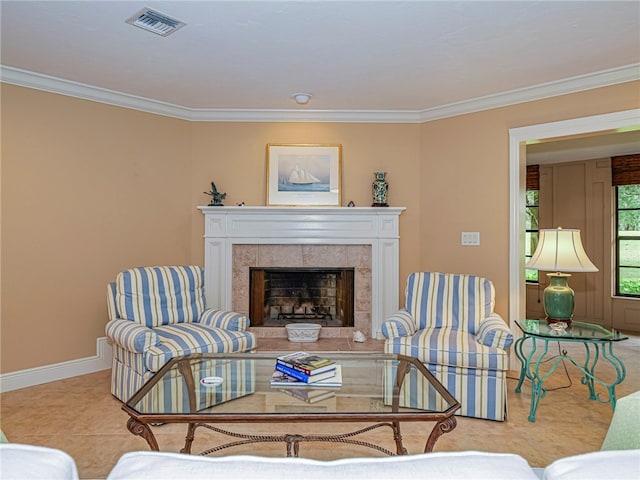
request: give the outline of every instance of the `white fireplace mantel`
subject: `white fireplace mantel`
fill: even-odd
[[[372,336],[380,338],[382,321],[398,309],[399,287],[399,217],[406,207],[382,207],[378,208],[360,207],[219,207],[199,206],[205,217],[205,283],[207,307],[232,310],[233,279],[232,264],[233,244],[310,244],[371,245],[372,251],[371,278]]]

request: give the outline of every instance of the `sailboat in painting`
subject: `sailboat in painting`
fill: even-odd
[[[290,174],[287,180],[289,184],[300,185],[306,185],[320,182],[320,180],[316,177],[307,171],[303,169],[297,164]]]

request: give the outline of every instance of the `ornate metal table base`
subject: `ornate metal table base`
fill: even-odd
[[[200,455],[207,455],[228,448],[255,443],[282,442],[286,444],[286,457],[298,457],[301,442],[326,442],[343,443],[362,446],[376,450],[390,456],[399,455],[407,455],[408,451],[403,444],[399,422],[382,422],[352,432],[330,435],[309,435],[293,434],[271,435],[252,435],[228,431],[205,423],[189,423],[184,447],[181,449],[181,453],[190,454],[197,428],[204,428],[220,434],[239,439],[235,441],[224,443],[201,452]],[[391,428],[396,446],[396,452],[372,443],[351,438],[378,428]],[[440,436],[453,430],[458,425],[454,416],[436,423],[426,442],[424,452],[431,452],[436,442]],[[145,439],[152,450],[159,451],[159,446],[149,426],[130,417],[127,426],[130,432]]]
[[[553,373],[561,362],[566,359],[579,369],[584,375],[581,379],[581,383],[587,385],[591,399],[604,403],[609,403],[615,411],[616,401],[615,387],[624,380],[627,372],[623,363],[613,352],[613,341],[592,340],[586,339],[572,340],[565,338],[543,338],[526,335],[516,341],[514,347],[516,355],[521,363],[521,370],[519,380],[515,392],[519,394],[525,377],[531,381],[532,386],[530,411],[528,420],[533,423],[540,400],[546,396],[546,391],[543,386],[543,382]],[[583,365],[579,364],[563,349],[560,354],[547,357],[550,341],[570,341],[583,343],[586,351],[586,358]],[[615,382],[608,384],[596,377],[594,371],[601,355],[612,366],[616,374]],[[595,391],[595,381],[607,388],[608,399],[604,400]],[[537,350],[537,340],[544,341],[544,348],[534,361],[534,356]],[[527,339],[531,340],[531,350],[527,355],[524,351],[523,345]],[[540,372],[541,365],[549,362],[553,362],[545,374]]]
[[[186,424],[187,432],[181,453],[191,453],[196,431],[201,428],[233,438],[200,453],[206,455],[232,447],[262,442],[282,442],[286,444],[287,456],[298,456],[301,442],[329,442],[356,445],[373,449],[388,455],[406,455],[400,428],[400,422],[428,422],[434,425],[427,438],[423,452],[431,452],[439,437],[457,427],[454,412],[460,408],[460,404],[420,361],[400,355],[382,354],[345,355],[337,358],[342,368],[354,378],[366,378],[373,373],[372,383],[346,381],[335,396],[344,396],[344,403],[338,397],[328,410],[324,407],[310,412],[303,401],[288,405],[286,411],[274,411],[266,408],[268,398],[279,403],[284,394],[272,388],[257,390],[252,372],[262,370],[260,382],[264,388],[271,378],[264,373],[273,371],[274,353],[253,354],[199,354],[171,359],[121,408],[131,417],[127,424],[130,432],[145,439],[152,450],[160,450],[152,428],[158,424]],[[300,434],[294,433],[257,435],[222,430],[216,425],[237,424],[271,424],[280,429],[296,423],[349,423],[353,426],[356,422],[367,427],[346,433],[332,434]],[[356,437],[379,428],[391,428],[396,451]],[[434,403],[428,408],[410,407],[414,400],[407,378],[423,378],[423,395]],[[218,367],[228,369],[224,375],[229,379],[228,384],[222,384],[219,390],[209,390],[200,384],[200,378],[210,374]],[[232,383],[234,373],[243,382]],[[251,384],[250,388],[244,388],[244,382]],[[167,397],[176,401],[165,401]]]
[[[128,430],[133,434],[137,436],[140,436],[146,440],[152,450],[159,451],[159,447],[157,442],[150,428],[147,424],[140,422],[133,418],[129,418],[127,425]]]

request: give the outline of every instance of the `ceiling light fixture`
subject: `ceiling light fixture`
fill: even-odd
[[[293,95],[293,97],[296,102],[297,103],[301,105],[307,104],[310,100],[312,96],[312,94],[308,93],[297,93]]]
[[[125,21],[127,23],[149,31],[156,34],[166,37],[186,25],[186,23],[145,7],[137,13],[132,16]]]

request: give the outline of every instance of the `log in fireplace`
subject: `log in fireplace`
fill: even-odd
[[[250,316],[252,326],[267,326],[280,327],[290,323],[303,322],[312,322],[325,326],[354,327],[354,268],[263,268],[251,267],[250,272]]]

